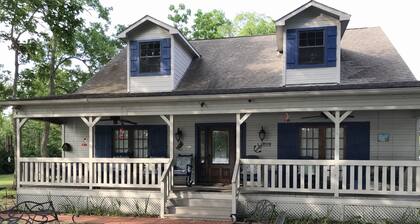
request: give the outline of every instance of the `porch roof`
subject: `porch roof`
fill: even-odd
[[[378,94],[390,92],[390,91],[403,93],[406,92],[420,92],[420,81],[407,81],[405,82],[371,83],[336,85],[299,86],[270,87],[256,88],[230,89],[209,89],[185,91],[160,92],[140,93],[110,93],[88,94],[73,94],[52,96],[38,97],[22,99],[12,99],[0,101],[0,106],[34,105],[47,103],[50,104],[56,103],[60,104],[66,101],[79,100],[86,100],[87,103],[90,98],[93,102],[96,99],[110,99],[109,101],[115,100],[117,102],[121,102],[121,98],[144,98],[149,97],[151,100],[155,98],[158,101],[164,101],[165,99],[174,98],[181,101],[181,97],[189,97],[186,99],[193,99],[190,97],[196,97],[202,99],[217,97],[222,97],[226,96],[226,98],[233,97],[251,97],[249,94],[256,97],[261,96],[264,94],[279,94],[284,93],[284,96],[289,96],[305,94],[325,95],[333,93],[342,93],[354,95],[370,93],[374,93]],[[168,97],[164,99],[161,97]]]

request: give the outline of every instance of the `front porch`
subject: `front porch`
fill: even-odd
[[[65,195],[80,194],[90,197],[99,195],[106,198],[107,192],[112,192],[109,197],[133,197],[150,198],[159,208],[158,214],[162,217],[171,216],[171,199],[180,197],[197,199],[197,188],[180,187],[186,183],[174,175],[174,168],[180,155],[193,155],[192,169],[194,185],[198,186],[209,183],[200,181],[200,175],[208,175],[208,180],[213,180],[214,175],[221,174],[211,184],[219,182],[223,184],[223,200],[230,200],[229,214],[237,214],[245,211],[244,204],[250,203],[254,200],[266,199],[276,201],[295,199],[306,205],[312,204],[339,203],[346,206],[357,204],[361,206],[366,202],[387,207],[406,205],[411,208],[420,208],[420,162],[416,161],[419,152],[418,148],[417,111],[398,110],[396,111],[292,112],[196,115],[121,116],[121,120],[127,120],[134,123],[116,124],[107,116],[54,118],[49,121],[60,122],[63,126],[63,143],[68,143],[74,147],[72,151],[64,152],[62,158],[18,158],[18,195],[42,194]],[[165,138],[160,134],[162,142],[166,142],[166,151],[157,150],[163,156],[153,159],[150,152],[157,149],[151,143],[149,147],[136,147],[148,153],[130,152],[130,147],[134,148],[135,141],[127,140],[126,152],[120,133],[122,129],[127,130],[127,137],[138,130],[153,130],[145,128],[153,125],[166,126]],[[225,139],[228,143],[222,144],[225,154],[218,153],[217,161],[212,155],[212,134],[201,136],[202,133],[215,131],[219,133],[224,130],[232,130],[232,134],[226,134]],[[362,139],[363,148],[349,142],[352,133],[348,124],[358,124],[369,122],[368,139]],[[285,153],[284,146],[295,135],[284,138],[279,133],[287,129],[280,129],[291,125],[299,132],[299,146],[289,144],[289,148],[296,148],[295,154]],[[96,131],[108,126],[116,130],[118,145],[115,139],[105,144],[100,141]],[[225,167],[216,171],[201,164],[213,162]],[[27,118],[18,118],[18,137]],[[221,192],[221,188],[214,187],[214,191],[204,187],[200,192],[210,193]],[[112,157],[117,147],[119,155],[124,152],[130,158]],[[210,201],[212,196],[201,196],[203,201]],[[179,128],[183,132],[182,137],[178,138],[176,133]],[[261,139],[259,134],[262,128],[265,132],[265,138]],[[133,158],[133,155],[150,155],[145,158]],[[225,172],[229,175],[228,182],[224,181]],[[312,134],[303,136],[302,131],[308,133],[309,129]],[[359,148],[352,153],[352,145]],[[376,139],[380,136],[392,139]],[[183,146],[179,149],[180,141]],[[367,148],[368,152],[362,152]]]

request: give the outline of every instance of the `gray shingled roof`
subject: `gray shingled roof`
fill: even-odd
[[[277,53],[274,35],[263,36],[241,37],[221,39],[191,41],[191,43],[203,57],[194,60],[175,91],[215,90],[272,88],[282,86],[282,55]],[[381,83],[417,81],[410,70],[379,26],[371,28],[348,29],[342,40],[341,85],[347,85]],[[125,93],[127,84],[126,75],[127,68],[126,59],[126,50],[124,49],[99,72],[79,89],[75,94]]]

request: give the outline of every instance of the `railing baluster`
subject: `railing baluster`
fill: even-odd
[[[147,162],[145,165],[145,185],[150,185],[149,178],[149,165]]]
[[[77,170],[76,166],[77,168],[77,163],[75,162],[73,162],[72,177],[73,175],[73,183],[76,183],[77,179],[77,174],[76,176],[77,172]]]
[[[151,164],[151,185],[154,185],[158,183],[155,183],[155,172],[156,170],[155,163],[151,163],[150,166]]]
[[[358,165],[358,175],[357,173],[358,179],[357,177],[358,181],[357,190],[360,191],[362,190],[363,184],[363,167],[362,165]]]
[[[276,171],[276,167],[275,165],[271,165],[271,182],[270,180],[271,185],[270,185],[273,190],[276,186],[276,176],[275,178]]]
[[[125,163],[121,163],[120,165],[121,169],[121,184],[125,184],[126,182],[126,165]]]
[[[285,179],[286,183],[286,189],[290,189],[290,165],[286,165],[286,174],[285,172],[286,176],[286,181]]]
[[[382,166],[382,189],[380,190],[384,191],[387,191],[387,168],[386,166]]]
[[[120,165],[121,164],[117,163],[115,165],[115,184],[119,184],[121,183],[120,176]]]
[[[139,166],[140,170],[139,173],[139,185],[143,185],[144,184],[143,181],[143,172],[144,164],[142,163],[139,164],[140,168]]]
[[[259,164],[257,164],[257,187],[261,187],[262,186],[261,177],[261,165]]]
[[[355,167],[356,166],[352,165],[350,167],[350,190],[354,190],[355,188],[355,182],[354,184],[355,178]]]
[[[323,177],[322,186],[323,190],[326,190],[328,187],[328,174],[329,174],[328,170],[331,170],[331,166],[325,165],[323,165]]]
[[[278,165],[278,186],[281,190],[283,187],[283,165]]]
[[[254,187],[254,164],[252,164],[248,167],[250,167],[250,187]]]
[[[55,183],[56,181],[56,164],[57,163],[53,162],[51,164],[51,183]]]
[[[264,188],[268,188],[268,165],[264,164],[263,166],[264,168]]]
[[[413,167],[409,166],[407,168],[407,192],[411,193],[413,190]]]
[[[99,184],[103,184],[104,183],[102,179],[102,167],[103,163],[96,163],[97,171],[97,182],[95,183]]]
[[[297,189],[297,172],[298,174],[297,169],[298,168],[297,165],[293,165],[293,189]]]
[[[371,185],[370,187],[371,183],[370,184],[371,180],[371,166],[369,165],[367,165],[366,168],[365,178],[366,186],[365,190],[368,191],[372,190],[371,189]]]
[[[341,166],[342,168],[342,190],[347,190],[347,165],[343,165]]]
[[[114,184],[115,183],[114,180],[114,167],[112,162],[110,162],[109,165],[110,172],[109,173],[109,182],[110,184]]]
[[[379,190],[379,168],[376,164],[374,167],[374,191],[378,192]]]
[[[300,167],[300,188],[303,189],[305,188],[305,167],[306,166],[302,165]]]
[[[315,165],[315,189],[318,190],[320,189],[320,172],[321,166],[319,165]]]
[[[395,192],[395,177],[396,179],[395,172],[395,166],[391,166],[390,169],[391,169],[390,174],[390,190],[391,192]]]
[[[308,177],[308,189],[312,189],[313,188],[312,181],[312,165],[309,165],[308,168],[308,175],[307,173]]]
[[[132,183],[132,179],[131,181],[132,177],[131,179],[132,173],[131,171],[132,163],[127,163],[127,184],[131,185]]]

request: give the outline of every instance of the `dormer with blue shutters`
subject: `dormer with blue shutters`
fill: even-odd
[[[138,92],[168,92],[174,90],[188,68],[193,58],[201,56],[177,29],[150,16],[146,16],[141,19],[120,33],[118,37],[126,41],[128,50],[127,53],[127,92],[135,93]]]
[[[283,84],[287,86],[294,85],[307,85],[336,84],[340,84],[340,70],[341,38],[344,34],[350,18],[350,15],[315,1],[311,1],[295,10],[276,21],[278,50],[285,56],[283,62]]]

